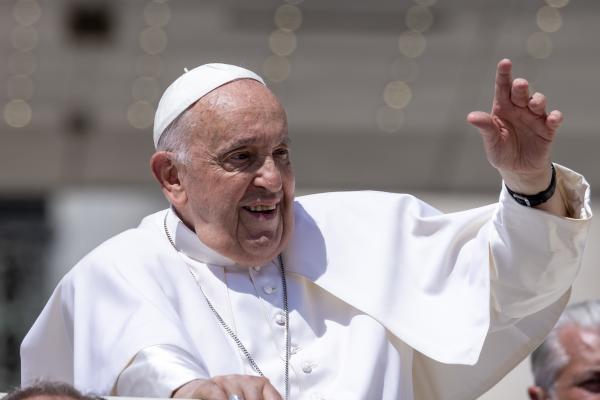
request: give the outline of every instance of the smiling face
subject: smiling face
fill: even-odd
[[[600,329],[586,328],[570,325],[561,329],[559,337],[565,351],[568,356],[569,360],[567,364],[560,372],[555,382],[555,386],[556,398],[560,400],[600,400]]]
[[[195,231],[200,240],[213,249],[243,266],[261,265],[272,259],[284,249],[293,229],[293,209],[294,177],[290,161],[286,114],[278,101],[264,85],[249,79],[244,79],[229,83],[213,91],[200,100],[187,112],[186,119],[190,121],[189,150],[189,163],[179,166],[181,185],[185,193],[185,201],[175,206],[186,224]]]

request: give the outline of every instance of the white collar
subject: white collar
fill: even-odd
[[[188,228],[179,217],[173,208],[167,210],[166,222],[167,228],[172,237],[174,244],[178,251],[195,260],[210,265],[214,265],[229,268],[240,268],[234,261],[224,256],[212,249],[201,241],[198,237],[195,232]]]

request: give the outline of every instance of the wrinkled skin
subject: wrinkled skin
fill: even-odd
[[[196,103],[187,113],[186,118],[190,120],[191,138],[189,146],[189,162],[184,165],[174,165],[169,174],[170,183],[163,184],[163,189],[183,220],[205,244],[240,265],[247,267],[264,264],[278,255],[289,240],[293,227],[293,201],[295,181],[291,165],[286,115],[278,100],[265,86],[253,80],[245,79],[229,83],[211,92]],[[163,162],[169,155],[163,155]],[[161,157],[159,152],[153,157]]]

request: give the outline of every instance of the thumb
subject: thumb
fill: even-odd
[[[475,111],[468,114],[467,121],[479,129],[482,135],[487,136],[491,136],[496,134],[497,128],[492,119],[491,115],[485,112],[479,111]]]

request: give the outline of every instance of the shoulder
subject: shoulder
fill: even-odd
[[[296,214],[301,217],[304,212],[314,217],[327,215],[350,214],[354,217],[383,215],[391,213],[396,214],[399,212],[403,214],[409,213],[413,213],[417,215],[434,215],[439,214],[439,211],[414,196],[407,194],[376,191],[350,191],[346,192],[335,192],[321,193],[303,196],[296,198]]]
[[[93,249],[76,264],[66,276],[77,277],[84,275],[110,274],[116,270],[121,271],[127,269],[133,269],[139,266],[155,264],[161,253],[165,253],[165,239],[161,236],[162,230],[157,225],[160,213],[145,217],[138,228],[129,229],[110,238]],[[166,251],[170,250],[167,246]]]

